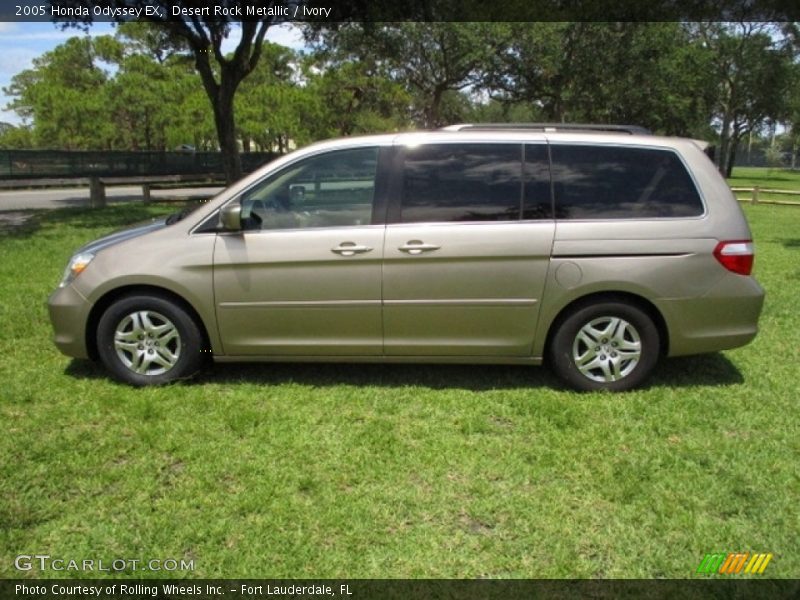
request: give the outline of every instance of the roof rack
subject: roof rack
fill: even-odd
[[[653,133],[644,127],[632,125],[594,124],[561,123],[469,123],[453,125],[442,128],[443,131],[491,130],[520,130],[550,132],[569,131],[591,131],[605,133],[624,133],[632,135],[649,135]]]

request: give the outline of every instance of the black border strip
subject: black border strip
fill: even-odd
[[[800,20],[800,2],[793,0],[665,0],[656,3],[639,0],[506,0],[502,3],[483,0],[405,0],[401,2],[381,2],[366,0],[136,0],[11,0],[0,3],[0,21],[32,21],[45,22],[58,18],[53,12],[54,7],[71,11],[71,16],[62,16],[62,20],[90,21],[113,21],[109,9],[130,9],[124,20],[143,20],[149,9],[151,19],[174,21],[191,18],[172,10],[173,6],[191,7],[196,17],[221,21],[260,20],[259,12],[275,22],[309,22],[326,23],[348,21],[374,22],[395,21],[579,21],[590,22],[625,21],[761,21],[788,22]]]
[[[111,600],[131,600],[143,598],[253,600],[271,598],[336,598],[344,600],[411,600],[415,599],[502,600],[559,599],[563,598],[622,599],[645,598],[652,600],[679,598],[683,600],[712,599],[783,600],[800,596],[800,579],[744,579],[713,577],[681,580],[384,580],[342,579],[299,580],[214,579],[184,580],[143,579],[0,580],[0,596],[4,599],[35,600],[63,600],[67,598],[103,598]],[[90,588],[101,589],[101,594],[90,592]]]

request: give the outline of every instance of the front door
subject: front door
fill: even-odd
[[[218,325],[225,353],[230,356],[265,355],[300,356],[325,355],[377,355],[382,353],[381,284],[384,224],[372,225],[379,151],[375,147],[331,151],[298,161],[269,176],[241,195],[244,231],[219,234],[215,245],[214,286]]]

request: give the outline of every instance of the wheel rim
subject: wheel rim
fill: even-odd
[[[617,381],[627,376],[635,369],[641,358],[641,341],[638,331],[631,323],[619,317],[605,316],[593,320],[584,325],[578,332],[573,343],[572,355],[575,365],[584,376],[593,381],[604,383]]]
[[[130,370],[137,374],[151,376],[163,374],[174,367],[181,355],[181,342],[180,335],[175,325],[163,315],[155,311],[141,310],[129,314],[120,321],[115,331],[114,346],[120,361]]]

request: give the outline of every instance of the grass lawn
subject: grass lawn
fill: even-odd
[[[192,382],[155,389],[132,389],[110,381],[94,364],[66,359],[53,347],[45,303],[73,248],[126,223],[174,209],[121,204],[100,211],[70,210],[43,213],[25,230],[0,235],[0,487],[0,576],[92,576],[81,572],[15,572],[16,555],[41,553],[64,559],[193,559],[194,572],[123,572],[128,576],[376,578],[429,577],[624,577],[692,577],[705,552],[774,552],[765,576],[799,578],[800,422],[798,399],[800,368],[800,210],[777,206],[745,206],[757,243],[756,276],[769,292],[758,338],[749,347],[714,355],[663,362],[650,388],[622,395],[573,393],[562,388],[545,368],[369,365],[219,365]]]
[[[765,189],[791,190],[800,192],[800,170],[753,167],[736,167],[733,171],[733,176],[727,180],[731,187],[743,187],[750,188],[757,187]],[[760,200],[771,200],[790,201],[800,203],[800,196],[762,193],[758,194]],[[748,192],[737,192],[737,197],[749,199],[752,195]]]

